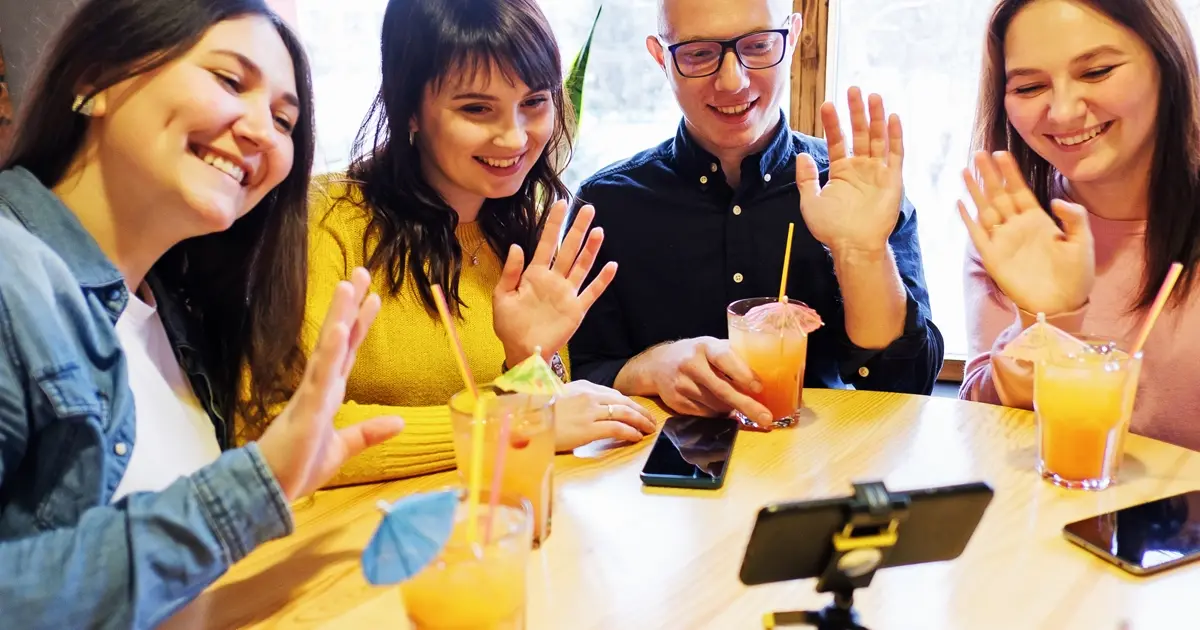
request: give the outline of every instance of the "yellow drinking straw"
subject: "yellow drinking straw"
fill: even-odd
[[[471,438],[471,453],[470,472],[468,484],[468,514],[467,533],[469,542],[474,545],[480,541],[479,530],[479,507],[482,482],[482,458],[484,446],[484,426],[485,420],[484,405],[482,400],[477,399],[474,408]]]
[[[462,377],[470,395],[473,408],[470,473],[468,483],[468,539],[473,545],[479,542],[478,521],[479,503],[482,480],[482,456],[484,441],[484,406],[475,384],[460,340],[443,292],[439,284],[431,287],[438,311],[449,334],[453,351]]]
[[[789,223],[788,234],[779,293],[779,302],[782,304],[787,302],[786,289],[792,244],[794,228],[794,223]]]

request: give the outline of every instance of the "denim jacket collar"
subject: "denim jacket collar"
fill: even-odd
[[[126,306],[128,297],[123,277],[71,210],[31,172],[21,166],[0,172],[0,200],[4,200],[12,214],[28,231],[51,247],[64,261],[83,289],[98,293],[115,322]]]
[[[128,292],[123,277],[71,210],[31,172],[21,166],[0,172],[0,204],[32,234],[52,248],[63,260],[84,291],[96,294],[115,325],[128,302]],[[176,295],[159,281],[152,269],[146,279],[159,304],[159,314],[177,359],[188,377],[194,391],[216,426],[218,441],[224,449],[232,446],[232,427],[221,412],[222,404],[213,388],[201,353],[196,349],[192,335],[194,324],[193,318]]]

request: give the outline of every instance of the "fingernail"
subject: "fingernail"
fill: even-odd
[[[763,387],[760,382],[754,381],[751,385],[751,389],[753,393],[761,393]]]
[[[773,416],[769,413],[764,413],[759,415],[759,423],[764,426],[769,425],[773,423]]]

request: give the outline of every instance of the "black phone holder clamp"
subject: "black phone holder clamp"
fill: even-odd
[[[898,540],[899,525],[908,515],[909,499],[907,494],[889,492],[883,482],[853,483],[855,494],[847,505],[849,515],[841,530],[833,535],[830,558],[816,586],[817,593],[833,593],[833,602],[821,611],[802,611],[767,613],[764,618],[764,629],[769,630],[783,626],[810,626],[822,630],[866,630],[853,607],[854,590],[869,586],[877,569],[883,566]]]

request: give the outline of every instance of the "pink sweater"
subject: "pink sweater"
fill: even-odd
[[[1144,358],[1131,426],[1132,432],[1200,451],[1200,381],[1195,376],[1200,363],[1200,294],[1195,294],[1184,306],[1163,311],[1144,348]],[[970,359],[965,368],[960,398],[1032,410],[1032,371],[998,355],[1005,345],[1033,321],[1032,314],[1021,313],[986,274],[975,248],[969,247],[965,268],[964,291],[967,315]],[[1139,288],[1144,268],[1146,221],[1113,221],[1090,215],[1090,223],[1096,246],[1096,283],[1087,306],[1079,311],[1050,318],[1049,322],[1068,332],[1104,335],[1123,342],[1128,348],[1142,323],[1142,313],[1129,313],[1130,305]]]

